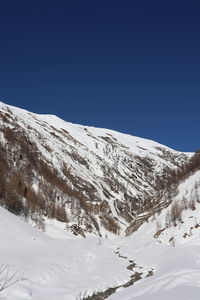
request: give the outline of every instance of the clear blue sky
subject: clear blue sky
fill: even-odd
[[[7,0],[0,3],[0,91],[1,101],[39,113],[48,113],[55,114],[68,121],[82,124],[108,128],[155,140],[182,151],[193,151],[200,147],[200,132],[199,128],[200,114],[200,1],[154,0],[121,1],[99,0],[45,1],[41,0],[11,1]]]

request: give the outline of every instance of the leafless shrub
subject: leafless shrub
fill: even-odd
[[[23,275],[24,274],[17,271],[11,271],[10,266],[11,265],[1,265],[0,268],[0,294],[4,291],[13,286],[24,280],[25,280]]]

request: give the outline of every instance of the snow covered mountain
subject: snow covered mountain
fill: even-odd
[[[199,300],[200,280],[200,151],[193,154],[178,152],[154,142],[109,130],[82,126],[68,123],[54,116],[36,114],[0,103],[0,207],[0,271],[0,298],[11,300],[53,300],[57,299],[62,300],[161,300]]]
[[[152,214],[169,204],[168,198],[163,197],[169,184],[173,171],[189,161],[191,154],[178,152],[155,142],[109,130],[83,126],[68,123],[52,115],[39,115],[17,108],[0,103],[0,182],[1,186],[0,197],[1,204],[15,214],[23,215],[34,223],[39,228],[44,229],[48,219],[56,219],[67,224],[67,228],[78,234],[85,235],[91,233],[105,236],[111,233],[118,234],[130,234]]]

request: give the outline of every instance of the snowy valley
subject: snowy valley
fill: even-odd
[[[36,114],[0,103],[0,270],[0,299],[17,300],[29,299],[36,300],[99,300],[103,299],[124,300],[163,300],[198,300],[200,288],[200,154],[178,152],[155,142],[109,130],[71,124],[64,121],[55,116]],[[9,278],[11,285],[5,288],[5,283]]]

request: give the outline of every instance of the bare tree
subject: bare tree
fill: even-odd
[[[195,202],[192,198],[189,202],[189,207],[191,210],[195,210],[196,209]]]
[[[161,230],[162,226],[160,221],[158,220],[156,220],[156,233]]]
[[[10,270],[10,265],[1,265],[0,268],[0,296],[2,292],[12,286],[13,286],[18,283],[24,280],[23,274],[18,272],[19,271],[14,271],[14,272]]]
[[[171,220],[169,211],[167,211],[165,222],[165,224],[166,228],[172,227],[171,226]]]

